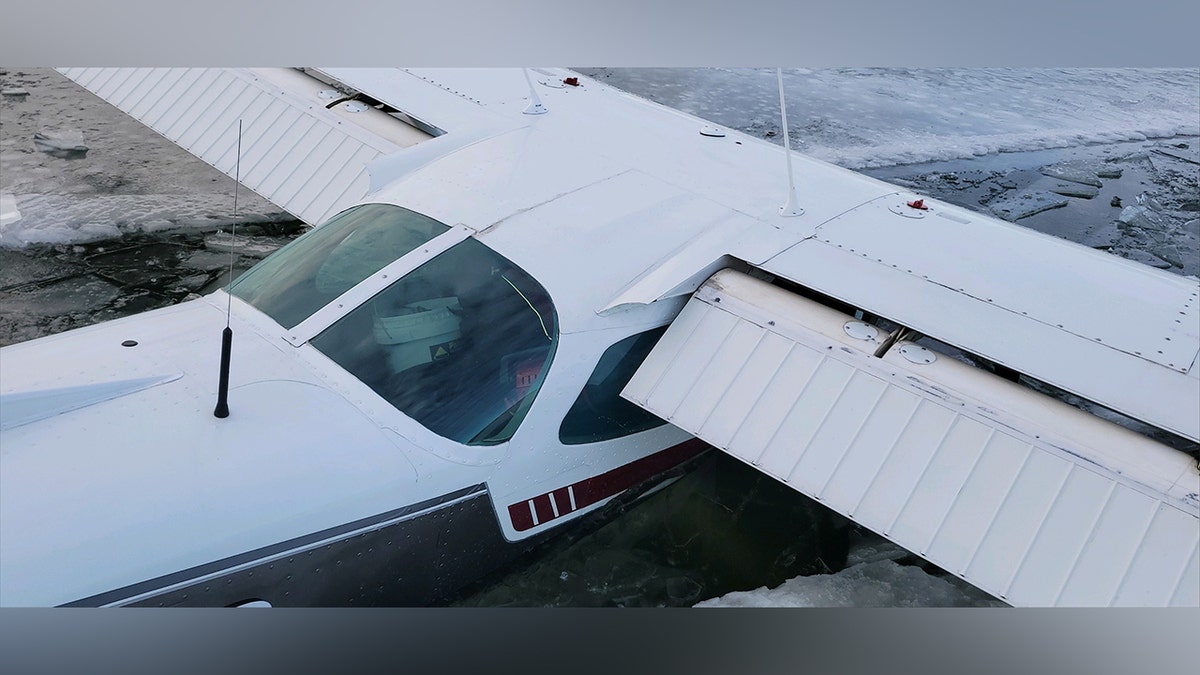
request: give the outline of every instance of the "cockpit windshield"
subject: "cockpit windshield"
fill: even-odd
[[[557,321],[554,307],[545,289],[521,269],[475,239],[466,239],[415,269],[325,329],[309,343],[372,388],[395,407],[439,435],[465,444],[488,445],[502,442],[511,437],[529,409],[545,375],[557,344]]]
[[[386,204],[364,204],[347,209],[320,226],[298,238],[239,277],[229,288],[232,294],[248,302],[286,328],[294,327],[341,294],[397,259],[451,228],[442,223],[404,208]]]

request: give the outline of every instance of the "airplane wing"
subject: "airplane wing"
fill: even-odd
[[[743,273],[722,270],[701,285],[622,394],[631,401],[1011,604],[1026,606],[1200,605],[1200,473],[1195,459],[1110,421],[916,343],[921,336],[995,364],[1192,441],[1200,440],[1200,283],[926,198],[920,210],[908,205],[921,197],[897,191],[862,203],[816,225],[812,234]],[[886,318],[890,333],[859,319],[865,314]],[[649,297],[654,290],[632,288],[623,297]]]
[[[472,128],[483,127],[487,113],[453,93],[423,84],[406,70],[386,69],[202,68],[62,68],[61,73],[221,171],[308,224],[315,225],[363,198],[371,186],[368,165],[383,156],[446,136],[433,145],[435,150],[458,143]],[[403,113],[357,87],[376,88],[376,97],[406,93],[406,109],[416,113]],[[417,116],[427,109],[436,110],[438,121],[451,129],[430,125]],[[408,80],[419,84],[405,90]],[[242,139],[236,132],[241,121]]]

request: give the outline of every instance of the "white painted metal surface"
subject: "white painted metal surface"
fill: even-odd
[[[241,183],[309,224],[317,224],[361,199],[368,190],[367,162],[428,139],[429,135],[378,110],[353,112],[343,103],[327,109],[328,101],[320,95],[329,86],[294,69],[114,68],[65,68],[60,72],[229,176],[234,176],[237,163],[238,121],[243,121]]]
[[[1200,348],[1200,285],[1196,280],[1169,274],[1069,242],[929,200],[922,219],[902,218],[891,210],[918,196],[889,194],[822,224],[814,236],[762,264],[763,268],[1087,398],[1190,439],[1200,440],[1200,370],[1194,365]]]
[[[1194,459],[1125,429],[944,356],[927,363],[905,358],[898,343],[882,359],[871,356],[885,336],[864,340],[843,330],[849,317],[745,275],[729,271],[719,273],[697,292],[625,390],[625,397],[1000,598],[1017,606],[1199,605],[1200,479]]]
[[[276,335],[262,336],[263,323],[234,303],[230,418],[214,418],[219,331],[225,322],[225,305],[211,297],[4,348],[0,403],[9,417],[8,402],[29,392],[77,392],[76,406],[47,419],[31,420],[2,430],[3,470],[0,474],[0,601],[6,606],[54,605],[75,600],[359,519],[444,491],[447,481],[417,481],[417,473],[407,454],[413,445],[381,427],[339,390],[341,383],[297,360],[281,357],[281,349],[293,350]],[[139,345],[125,348],[122,341],[135,337]]]

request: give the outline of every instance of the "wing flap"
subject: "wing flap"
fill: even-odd
[[[716,274],[698,291],[623,392],[626,398],[1015,606],[1200,604],[1200,580],[1189,577],[1200,532],[1200,473],[1191,457],[1102,419],[911,342],[899,341],[880,358],[873,356],[887,336],[867,330],[852,317],[730,269]]]

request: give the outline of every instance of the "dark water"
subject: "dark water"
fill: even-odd
[[[620,516],[584,535],[552,542],[532,559],[518,564],[515,570],[456,603],[461,606],[683,607],[733,591],[775,586],[795,576],[836,572],[844,567],[850,542],[871,536],[861,532],[850,521],[727,455],[714,451],[707,455],[697,467],[666,488],[647,497]]]

